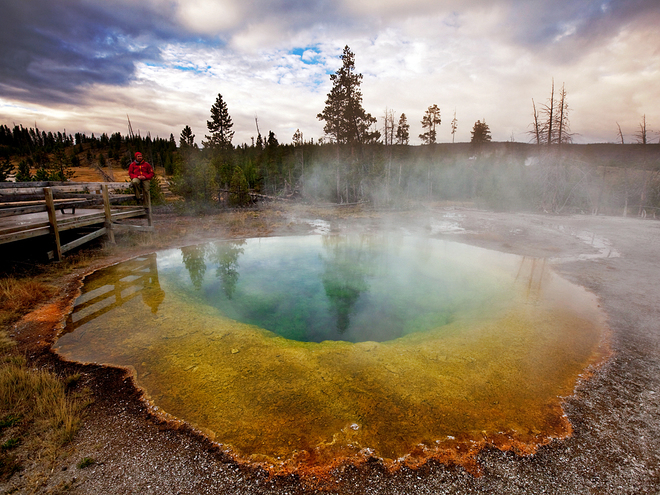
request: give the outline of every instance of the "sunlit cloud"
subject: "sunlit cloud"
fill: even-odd
[[[486,119],[495,140],[528,140],[532,100],[546,102],[552,81],[567,88],[572,129],[578,142],[614,141],[617,121],[630,136],[644,113],[651,126],[660,119],[660,33],[660,7],[655,0],[559,0],[555,2],[511,0],[478,1],[390,0],[304,2],[300,0],[207,1],[159,0],[105,2],[100,0],[32,1],[9,0],[0,19],[0,119],[5,123],[95,133],[125,131],[128,114],[135,129],[161,136],[177,135],[188,124],[201,142],[211,106],[220,92],[234,120],[235,144],[248,143],[256,136],[255,116],[263,135],[273,129],[281,142],[290,142],[294,130],[301,129],[307,138],[321,138],[324,124],[317,119],[331,85],[328,75],[341,67],[340,53],[346,44],[356,53],[356,70],[364,75],[362,89],[365,109],[380,119],[387,108],[407,115],[415,144],[424,110],[435,103],[443,112],[438,141],[451,141],[449,124],[455,110],[459,121],[457,141],[468,141],[474,121]]]
[[[241,20],[240,4],[231,0],[196,0],[195,2],[185,1],[176,2],[178,10],[178,14],[183,23],[183,25],[192,31],[209,35],[213,35],[226,30],[234,28]]]

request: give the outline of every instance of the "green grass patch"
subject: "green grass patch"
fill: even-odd
[[[18,446],[20,442],[20,440],[19,439],[11,438],[3,443],[0,447],[3,451],[12,449]]]
[[[15,426],[21,422],[21,416],[12,414],[10,414],[6,416],[1,420],[0,421],[0,429],[3,429],[9,427]]]
[[[66,390],[68,391],[72,389],[77,385],[80,380],[81,376],[79,373],[75,373],[77,374],[70,375],[64,378],[64,385]]]
[[[96,464],[96,462],[93,458],[89,457],[83,457],[83,458],[77,465],[78,469],[83,469],[91,466],[95,464]]]

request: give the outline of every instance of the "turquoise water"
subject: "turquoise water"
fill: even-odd
[[[352,342],[373,341],[382,342],[444,326],[467,313],[475,311],[504,296],[496,273],[483,266],[475,266],[466,254],[468,247],[440,241],[366,236],[342,237],[310,236],[256,239],[191,246],[166,256],[172,258],[172,263],[159,268],[160,282],[172,287],[179,297],[195,298],[215,308],[231,319],[261,327],[288,339],[306,342],[337,340]]]

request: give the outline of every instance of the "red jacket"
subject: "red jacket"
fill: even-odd
[[[145,177],[145,180],[151,180],[154,176],[154,172],[150,164],[144,160],[139,163],[135,161],[131,163],[128,170],[129,175],[130,179],[137,178],[141,175]]]

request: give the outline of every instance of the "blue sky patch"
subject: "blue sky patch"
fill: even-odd
[[[323,63],[320,55],[320,51],[318,47],[311,45],[313,46],[301,47],[292,49],[289,53],[294,55],[299,56],[302,62],[307,65],[317,65]]]

